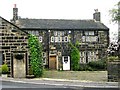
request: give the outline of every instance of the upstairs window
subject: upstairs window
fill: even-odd
[[[62,40],[61,41],[62,37],[58,37],[58,42],[61,42]]]
[[[94,35],[94,31],[85,31],[84,34],[85,36]]]
[[[97,42],[98,41],[98,37],[96,36],[83,36],[82,39],[83,42]]]

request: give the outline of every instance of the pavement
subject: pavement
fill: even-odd
[[[23,78],[14,78],[6,77],[8,78],[2,77],[0,77],[0,81],[8,81],[13,82],[26,83],[35,84],[50,85],[64,86],[79,87],[85,87],[100,88],[119,88],[119,83],[117,82],[96,82],[90,81],[78,80],[74,80],[60,79],[46,78],[35,78],[31,79]]]

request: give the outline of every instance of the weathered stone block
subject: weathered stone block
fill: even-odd
[[[120,80],[120,61],[118,60],[119,61],[108,62],[107,71],[108,69],[108,82],[119,82]]]

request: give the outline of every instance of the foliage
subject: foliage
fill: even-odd
[[[110,43],[110,44],[107,50],[108,56],[118,56],[119,52],[118,54],[119,51],[119,47],[120,48],[118,44],[119,43]]]
[[[101,70],[99,69],[103,70],[106,69],[106,61],[102,60],[98,60],[100,61],[92,61],[87,64],[94,70]]]
[[[79,50],[71,43],[69,43],[69,44],[71,48],[71,54],[70,52],[71,60],[71,69],[75,71],[79,69],[79,61],[80,57]]]
[[[119,60],[118,56],[110,56],[106,59],[109,61]]]
[[[7,64],[3,64],[2,67],[2,74],[8,74],[8,69],[9,71]]]
[[[118,22],[116,21],[120,20],[120,14],[119,16],[120,12],[120,9],[119,8],[117,9],[113,8],[115,9],[113,9],[109,11],[112,18],[113,23],[114,21]],[[118,2],[117,6],[119,6],[120,4],[120,2]]]
[[[30,65],[29,71],[29,75],[33,75],[33,70],[31,66]]]
[[[2,73],[2,69],[0,65],[0,76]]]
[[[110,44],[107,51],[108,55],[107,61],[108,60],[109,61],[120,60],[118,57],[120,52],[119,53],[120,45],[117,43],[110,43]]]
[[[93,69],[87,64],[81,64],[78,70],[79,71],[93,71]]]
[[[86,64],[81,64],[79,68],[79,71],[95,71],[102,70],[106,70],[107,66],[106,60],[100,60],[98,61],[92,61]]]
[[[41,77],[43,73],[43,68],[42,55],[42,46],[37,37],[32,35],[30,35],[28,40],[29,44],[30,58],[30,64],[33,71],[33,73],[35,76],[36,77]]]

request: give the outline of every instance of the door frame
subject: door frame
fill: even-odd
[[[53,54],[49,55],[49,70],[50,68],[50,57],[55,57],[56,58],[55,61],[56,62],[55,65],[55,70],[58,70],[58,56],[56,54]]]

